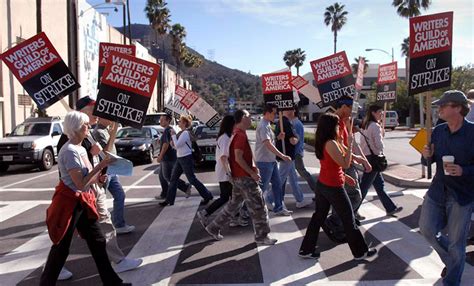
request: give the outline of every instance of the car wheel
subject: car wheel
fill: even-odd
[[[44,170],[48,170],[51,169],[54,163],[54,157],[52,153],[49,149],[45,149],[43,152],[42,159],[39,165],[39,168],[44,171]]]
[[[0,172],[6,172],[8,170],[9,166],[8,164],[0,164]]]
[[[151,145],[150,148],[148,152],[148,155],[146,161],[148,163],[152,163],[154,158],[154,149]]]

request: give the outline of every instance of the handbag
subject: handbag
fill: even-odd
[[[386,159],[385,155],[376,155],[371,148],[368,140],[366,136],[361,132],[360,133],[364,138],[366,142],[371,154],[367,156],[366,156],[368,161],[372,167],[372,170],[379,172],[382,172],[386,170],[388,166],[388,163]]]

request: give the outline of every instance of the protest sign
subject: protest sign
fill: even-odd
[[[294,99],[292,87],[290,83],[292,78],[290,71],[281,72],[266,74],[262,74],[262,87],[264,99],[265,104],[272,104],[277,106],[279,110],[283,110],[292,109],[294,104],[293,98]]]
[[[442,13],[429,15],[410,18],[410,42],[409,46],[410,66],[409,91],[409,95],[414,95],[423,92],[450,86],[451,82],[451,74],[452,70],[451,65],[452,34],[453,12]]]
[[[152,93],[156,82],[160,67],[159,65],[127,55],[116,52],[111,52],[105,69],[97,98],[97,102],[94,109],[94,115],[137,128],[141,128],[142,126]]]
[[[363,57],[359,57],[357,75],[355,85],[355,86],[357,90],[361,90],[363,86],[363,80],[365,65],[365,60]]]
[[[43,110],[52,105],[66,95],[78,89],[80,86],[44,32],[24,41],[2,54],[1,58],[34,101],[39,109]]]
[[[396,101],[396,86],[398,77],[397,74],[397,62],[393,62],[385,65],[380,65],[378,71],[378,76],[376,92],[376,102],[392,102]]]
[[[308,81],[302,77],[298,75],[291,80],[290,84],[311,101],[315,103],[321,102],[321,98],[318,89]]]
[[[178,85],[176,85],[174,94],[171,95],[164,105],[164,111],[172,116],[176,113],[177,114],[181,115],[182,114],[187,114],[187,112],[186,108],[182,105],[180,101],[186,94],[189,91],[182,87]]]
[[[207,126],[212,127],[216,125],[221,119],[219,115],[207,102],[194,92],[190,91],[187,91],[180,101],[183,106],[193,115],[197,117],[200,121],[204,122]]]
[[[343,95],[347,95],[353,98],[356,92],[354,79],[352,75],[351,68],[347,59],[346,53],[344,51],[311,62],[311,67],[319,91],[322,99],[322,105],[327,106],[336,101]]]
[[[105,68],[110,52],[114,52],[113,51],[132,56],[135,56],[136,51],[136,47],[133,45],[127,45],[108,43],[101,42],[99,45],[99,58],[98,81],[98,89],[100,86],[101,78]]]

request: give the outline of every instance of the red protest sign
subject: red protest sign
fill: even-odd
[[[2,54],[1,57],[4,62],[19,81],[21,84],[37,74],[47,69],[62,60],[60,56],[51,43],[44,32],[43,32],[19,44]]]
[[[310,62],[311,66],[317,85],[330,81],[332,81],[343,77],[352,74],[351,70],[345,51],[344,51]]]
[[[178,85],[176,85],[175,88],[175,96],[176,96],[180,99],[181,99],[186,96],[187,93],[192,91],[190,91]]]
[[[309,83],[307,80],[302,77],[298,75],[291,80],[290,84],[298,90],[299,90],[305,86]]]
[[[131,56],[126,55],[116,52],[111,52],[108,62],[105,68],[101,84],[106,84],[110,86],[129,91],[147,97],[151,97],[154,86],[156,82],[159,69],[159,65]]]
[[[289,72],[285,72],[266,74],[262,74],[262,84],[263,94],[271,94],[278,93],[291,92],[292,88],[290,84],[292,76],[291,77],[291,72],[287,71]]]
[[[356,80],[355,85],[355,86],[357,90],[361,90],[363,86],[363,80],[365,64],[365,60],[363,57],[359,57],[358,67]]]
[[[380,65],[378,71],[378,78],[377,83],[379,84],[392,83],[397,81],[397,62],[391,62],[393,63],[383,64],[385,65]]]
[[[109,56],[110,52],[116,52],[127,55],[134,56],[135,56],[136,51],[136,47],[133,45],[124,45],[120,44],[108,43],[101,42],[99,45],[99,67],[105,67]]]
[[[410,58],[415,58],[430,54],[434,54],[446,51],[451,50],[452,46],[452,34],[453,12],[444,12],[446,13],[441,13],[429,15],[410,18]]]
[[[181,98],[180,102],[186,109],[190,109],[193,104],[199,99],[199,96],[194,92],[190,91],[186,93],[186,95]]]

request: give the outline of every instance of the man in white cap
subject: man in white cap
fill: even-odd
[[[474,123],[468,121],[464,118],[469,113],[468,100],[462,91],[452,90],[444,93],[440,99],[432,103],[439,106],[439,117],[447,122],[438,125],[434,128],[431,138],[431,146],[425,146],[423,153],[424,158],[436,163],[436,173],[424,198],[419,223],[420,231],[438,254],[445,265],[442,273],[443,285],[460,285],[466,257],[466,240],[471,222],[471,216],[474,206]],[[442,164],[444,155],[454,157],[454,162]]]

